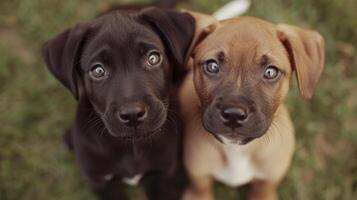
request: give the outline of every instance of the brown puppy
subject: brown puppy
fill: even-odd
[[[296,74],[301,95],[306,99],[310,99],[324,66],[324,39],[316,32],[286,25],[277,25],[252,17],[242,17],[218,22],[207,16],[193,14],[199,22],[203,20],[203,24],[211,23],[211,25],[196,31],[196,42],[192,48],[190,63],[191,72],[187,77],[180,93],[181,108],[186,123],[185,132],[185,163],[190,179],[190,185],[184,196],[184,200],[208,200],[213,199],[211,187],[214,179],[222,182],[229,186],[235,187],[248,183],[253,183],[248,199],[277,199],[276,189],[279,183],[287,172],[294,151],[294,129],[283,101],[287,95],[292,71]]]

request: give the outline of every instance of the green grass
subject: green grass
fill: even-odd
[[[0,0],[0,200],[90,200],[94,198],[81,176],[72,156],[62,145],[62,133],[70,124],[74,114],[75,102],[72,97],[47,71],[41,59],[39,50],[42,43],[59,32],[79,21],[91,19],[110,2],[116,1],[84,0],[54,0],[50,1],[40,0],[14,0],[10,1]],[[259,17],[278,23],[288,23],[315,29],[323,34],[327,42],[327,57],[326,67],[315,96],[312,101],[306,102],[298,95],[295,79],[287,102],[296,128],[297,145],[293,162],[288,175],[279,189],[281,199],[322,200],[351,200],[357,198],[357,59],[356,55],[357,41],[357,22],[356,18],[357,0],[302,0],[298,1],[286,0],[254,1],[248,14]],[[228,0],[193,0],[180,6],[197,11],[212,12]],[[242,195],[242,190],[232,190],[217,183],[216,190],[218,200],[232,200]],[[137,189],[128,188],[140,199]]]

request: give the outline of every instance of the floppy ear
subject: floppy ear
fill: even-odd
[[[194,64],[193,65],[193,60],[195,49],[202,41],[216,29],[219,23],[217,19],[215,17],[206,14],[189,11],[188,13],[194,18],[196,23],[194,36],[189,49],[186,53],[185,60],[185,62],[187,66],[187,68],[192,68]]]
[[[186,57],[186,63],[188,60],[192,55],[196,46],[200,43],[211,33],[215,30],[218,25],[218,20],[214,17],[213,16],[201,13],[193,12],[190,11],[186,13],[190,14],[194,19],[195,21],[195,31],[194,36],[189,49],[187,52]]]
[[[88,24],[79,24],[74,27],[67,30],[50,40],[45,43],[42,48],[42,55],[47,66],[52,74],[67,88],[71,91],[76,99],[78,99],[77,74],[76,75],[78,64],[79,66],[80,53],[84,42],[85,35],[89,28]]]
[[[318,33],[314,31],[302,29],[297,27],[281,24],[277,26],[278,36],[287,50],[291,64],[296,73],[299,89],[301,94],[305,99],[309,99],[313,96],[314,90],[316,86],[321,74],[324,67],[325,57],[325,49],[324,40],[322,36]]]
[[[195,27],[195,22],[193,17],[189,14],[177,11],[165,9],[161,9],[152,7],[142,10],[139,14],[139,18],[153,28],[153,29],[160,37],[164,43],[169,52],[169,56],[173,59],[175,63],[174,70],[174,78],[180,78],[185,72],[185,68],[184,64],[186,52],[187,52],[189,48],[194,35]]]

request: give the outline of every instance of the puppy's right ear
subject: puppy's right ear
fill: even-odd
[[[42,50],[42,55],[47,66],[50,71],[64,86],[70,90],[76,99],[78,99],[77,74],[78,66],[80,62],[80,56],[83,45],[85,38],[86,33],[88,32],[89,26],[88,24],[79,24],[74,27],[66,30],[54,38],[48,41],[43,45]]]
[[[194,12],[188,11],[187,13],[191,15],[195,20],[195,31],[194,36],[188,51],[187,50],[186,59],[186,63],[188,63],[193,54],[196,47],[209,35],[216,29],[219,23],[217,19],[213,16],[201,13]]]

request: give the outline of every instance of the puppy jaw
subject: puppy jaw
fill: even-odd
[[[246,138],[242,136],[238,135],[232,138],[233,137],[229,137],[222,135],[217,135],[218,136],[215,138],[219,138],[218,140],[223,144],[227,145],[231,144],[236,145],[243,145],[247,144],[253,140],[254,139],[256,138]]]

